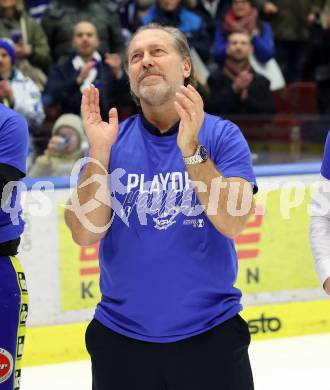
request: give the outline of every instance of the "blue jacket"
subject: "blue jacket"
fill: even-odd
[[[251,41],[254,49],[254,53],[256,57],[261,63],[265,63],[275,55],[275,46],[273,38],[272,29],[270,24],[266,22],[261,22],[261,30],[260,35],[254,35]],[[225,62],[226,58],[227,37],[221,28],[219,24],[216,28],[214,40],[213,50],[213,54],[215,61],[221,64]]]
[[[142,25],[146,25],[153,22],[169,25],[177,28],[186,35],[190,46],[195,48],[198,53],[203,60],[207,61],[210,55],[210,41],[204,21],[200,16],[188,10],[183,7],[179,7],[176,11],[170,13],[162,11],[156,3],[150,7],[148,11],[141,21]]]

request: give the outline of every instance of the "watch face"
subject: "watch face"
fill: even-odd
[[[207,149],[203,146],[201,146],[199,152],[200,155],[203,161],[206,161],[208,158],[209,157]]]

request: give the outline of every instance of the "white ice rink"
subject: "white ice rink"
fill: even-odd
[[[257,341],[252,343],[250,349],[250,355],[255,381],[255,390],[330,390],[330,333],[328,334],[297,337],[267,341]],[[29,368],[23,370],[21,390],[91,390],[91,383],[90,364],[87,360],[82,362]],[[144,390],[142,389],[131,389],[135,390]]]

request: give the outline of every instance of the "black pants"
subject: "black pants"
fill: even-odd
[[[250,341],[250,336],[246,322],[238,314],[236,316],[222,324],[202,334],[181,341],[170,343],[150,343],[129,338],[112,331],[95,320],[90,323],[86,332],[86,343],[92,362],[93,390],[254,390],[251,368],[248,353],[248,348]]]

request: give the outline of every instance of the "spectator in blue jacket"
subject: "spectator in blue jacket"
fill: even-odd
[[[185,34],[188,40],[190,47],[193,47],[204,61],[208,61],[210,54],[209,48],[210,46],[209,34],[208,36],[206,25],[201,16],[198,15],[182,6],[182,0],[157,0],[149,9],[145,16],[142,19],[142,25],[146,25],[153,22],[163,25],[166,25],[175,27]]]
[[[252,0],[232,0],[232,6],[226,14],[222,25],[218,24],[215,34],[213,52],[215,61],[222,64],[226,61],[226,50],[228,42],[227,37],[234,32],[246,32],[250,35],[255,57],[260,63],[265,63],[275,55],[275,48],[272,31],[270,23],[259,21],[258,12]]]

